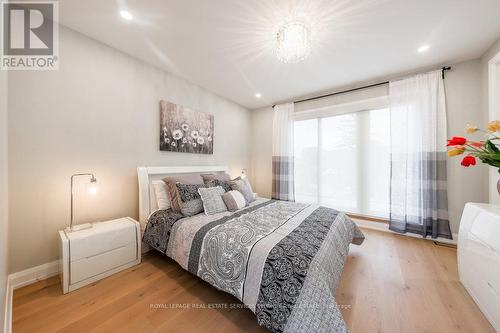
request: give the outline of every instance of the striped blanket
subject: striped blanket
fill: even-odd
[[[274,332],[344,332],[348,331],[335,300],[336,289],[344,266],[350,243],[361,244],[364,239],[363,234],[345,214],[332,209],[314,205],[263,199],[259,199],[248,207],[234,213],[227,212],[209,216],[203,214],[186,218],[169,211],[157,211],[151,215],[143,238],[144,242],[175,260],[185,269],[201,278],[217,288],[235,296],[254,312],[259,324]]]

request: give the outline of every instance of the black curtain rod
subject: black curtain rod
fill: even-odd
[[[313,97],[300,100],[294,101],[294,103],[297,103],[309,101],[322,98],[343,94],[351,92],[370,88],[383,85],[389,84],[389,81],[384,81],[386,82],[382,82],[369,85],[350,89],[346,90],[318,96]]]
[[[343,94],[355,91],[374,87],[388,84],[391,82],[389,81],[385,81],[383,82],[377,83],[364,86],[336,92],[327,94],[299,100],[294,101],[293,103],[297,103],[309,101],[337,95],[342,94]],[[443,80],[445,77],[445,71],[447,71],[451,70],[451,67],[447,66],[449,67],[443,67],[441,68],[442,76]],[[271,106],[274,108],[276,105]]]

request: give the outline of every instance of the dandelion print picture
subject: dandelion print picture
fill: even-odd
[[[213,141],[214,119],[213,115],[194,111],[186,107],[162,100],[160,103],[160,151],[167,151],[204,154],[213,154]]]

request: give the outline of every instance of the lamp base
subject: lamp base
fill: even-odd
[[[75,225],[71,227],[68,227],[64,230],[67,232],[75,232],[92,228],[93,226],[94,225],[90,223],[87,223],[83,224]]]

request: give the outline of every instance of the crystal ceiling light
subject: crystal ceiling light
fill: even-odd
[[[311,45],[310,26],[303,21],[295,20],[296,21],[291,21],[281,26],[278,31],[276,36],[277,40],[277,45],[276,54],[279,60],[285,63],[297,63],[306,59],[310,55]]]
[[[120,13],[121,17],[126,20],[129,21],[133,19],[133,17],[131,13],[129,11],[125,10],[121,10]]]

